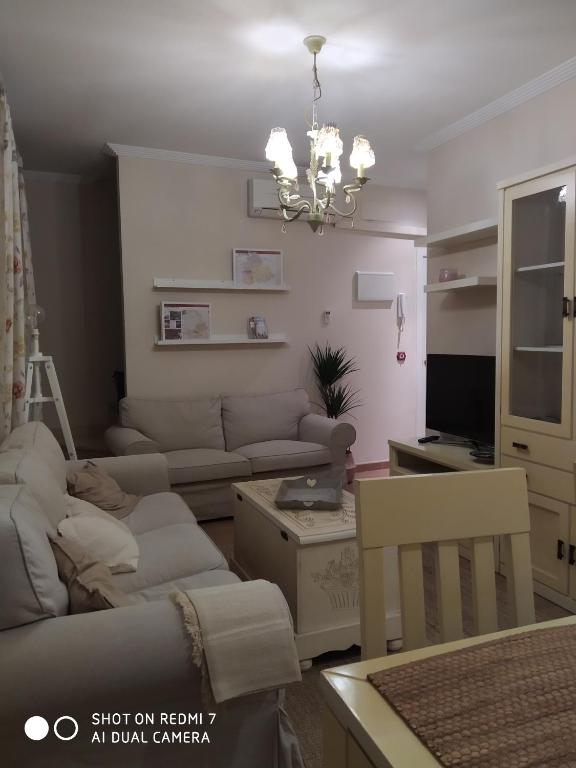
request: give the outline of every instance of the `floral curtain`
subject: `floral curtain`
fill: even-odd
[[[27,306],[36,302],[31,257],[26,198],[20,160],[15,143],[10,112],[4,88],[0,82],[0,274],[3,278],[0,282],[0,437],[8,434],[12,428],[23,422],[26,369],[26,334],[25,321]]]

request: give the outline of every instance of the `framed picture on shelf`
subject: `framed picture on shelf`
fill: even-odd
[[[202,303],[162,302],[161,309],[161,339],[165,341],[193,341],[197,339],[209,339],[211,334],[210,325],[211,304]]]
[[[265,318],[261,316],[250,316],[248,319],[248,337],[252,339],[266,339],[269,337],[268,330]]]
[[[233,249],[233,280],[235,285],[247,288],[252,287],[277,287],[283,285],[283,276],[282,251],[277,250],[249,249]]]

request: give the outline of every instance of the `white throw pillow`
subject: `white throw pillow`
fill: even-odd
[[[129,527],[123,522],[104,510],[92,503],[82,499],[77,498],[66,493],[64,496],[67,506],[66,513],[66,517],[89,516],[99,517],[117,525],[126,532],[131,533]]]
[[[71,517],[66,517],[58,526],[58,532],[63,536],[74,541],[97,559],[108,566],[113,573],[133,572],[137,569],[139,557],[139,548],[135,538],[128,529],[124,530],[117,525],[117,521],[112,522],[99,516],[87,514],[82,514]]]

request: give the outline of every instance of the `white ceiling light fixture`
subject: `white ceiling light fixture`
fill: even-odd
[[[304,216],[315,233],[322,234],[324,225],[333,222],[336,216],[352,218],[357,209],[356,195],[368,180],[364,171],[375,164],[375,156],[368,139],[360,135],[354,138],[350,164],[356,171],[356,176],[352,182],[342,187],[348,209],[343,212],[334,205],[336,190],[342,179],[340,160],[343,150],[343,143],[339,134],[339,128],[333,123],[325,123],[319,128],[317,106],[322,94],[321,86],[318,77],[316,59],[326,41],[325,36],[313,35],[305,38],[303,42],[313,56],[313,89],[312,118],[308,134],[310,146],[310,164],[306,172],[307,181],[312,191],[312,199],[304,199],[299,192],[297,169],[292,156],[292,149],[285,130],[279,127],[272,129],[266,148],[266,158],[274,163],[272,171],[278,186],[278,196],[282,215],[285,221],[282,228],[286,232],[286,223]]]

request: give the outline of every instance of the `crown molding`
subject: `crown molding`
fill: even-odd
[[[270,169],[270,163],[266,161],[243,160],[234,158],[213,156],[176,151],[135,146],[111,143],[107,143],[104,148],[104,153],[119,157],[135,157],[149,159],[164,160],[193,165],[232,168],[252,172],[259,172],[268,173]]]
[[[427,137],[414,148],[420,151],[429,151],[505,113],[575,77],[576,77],[576,56],[532,80],[500,97],[479,109]]]

